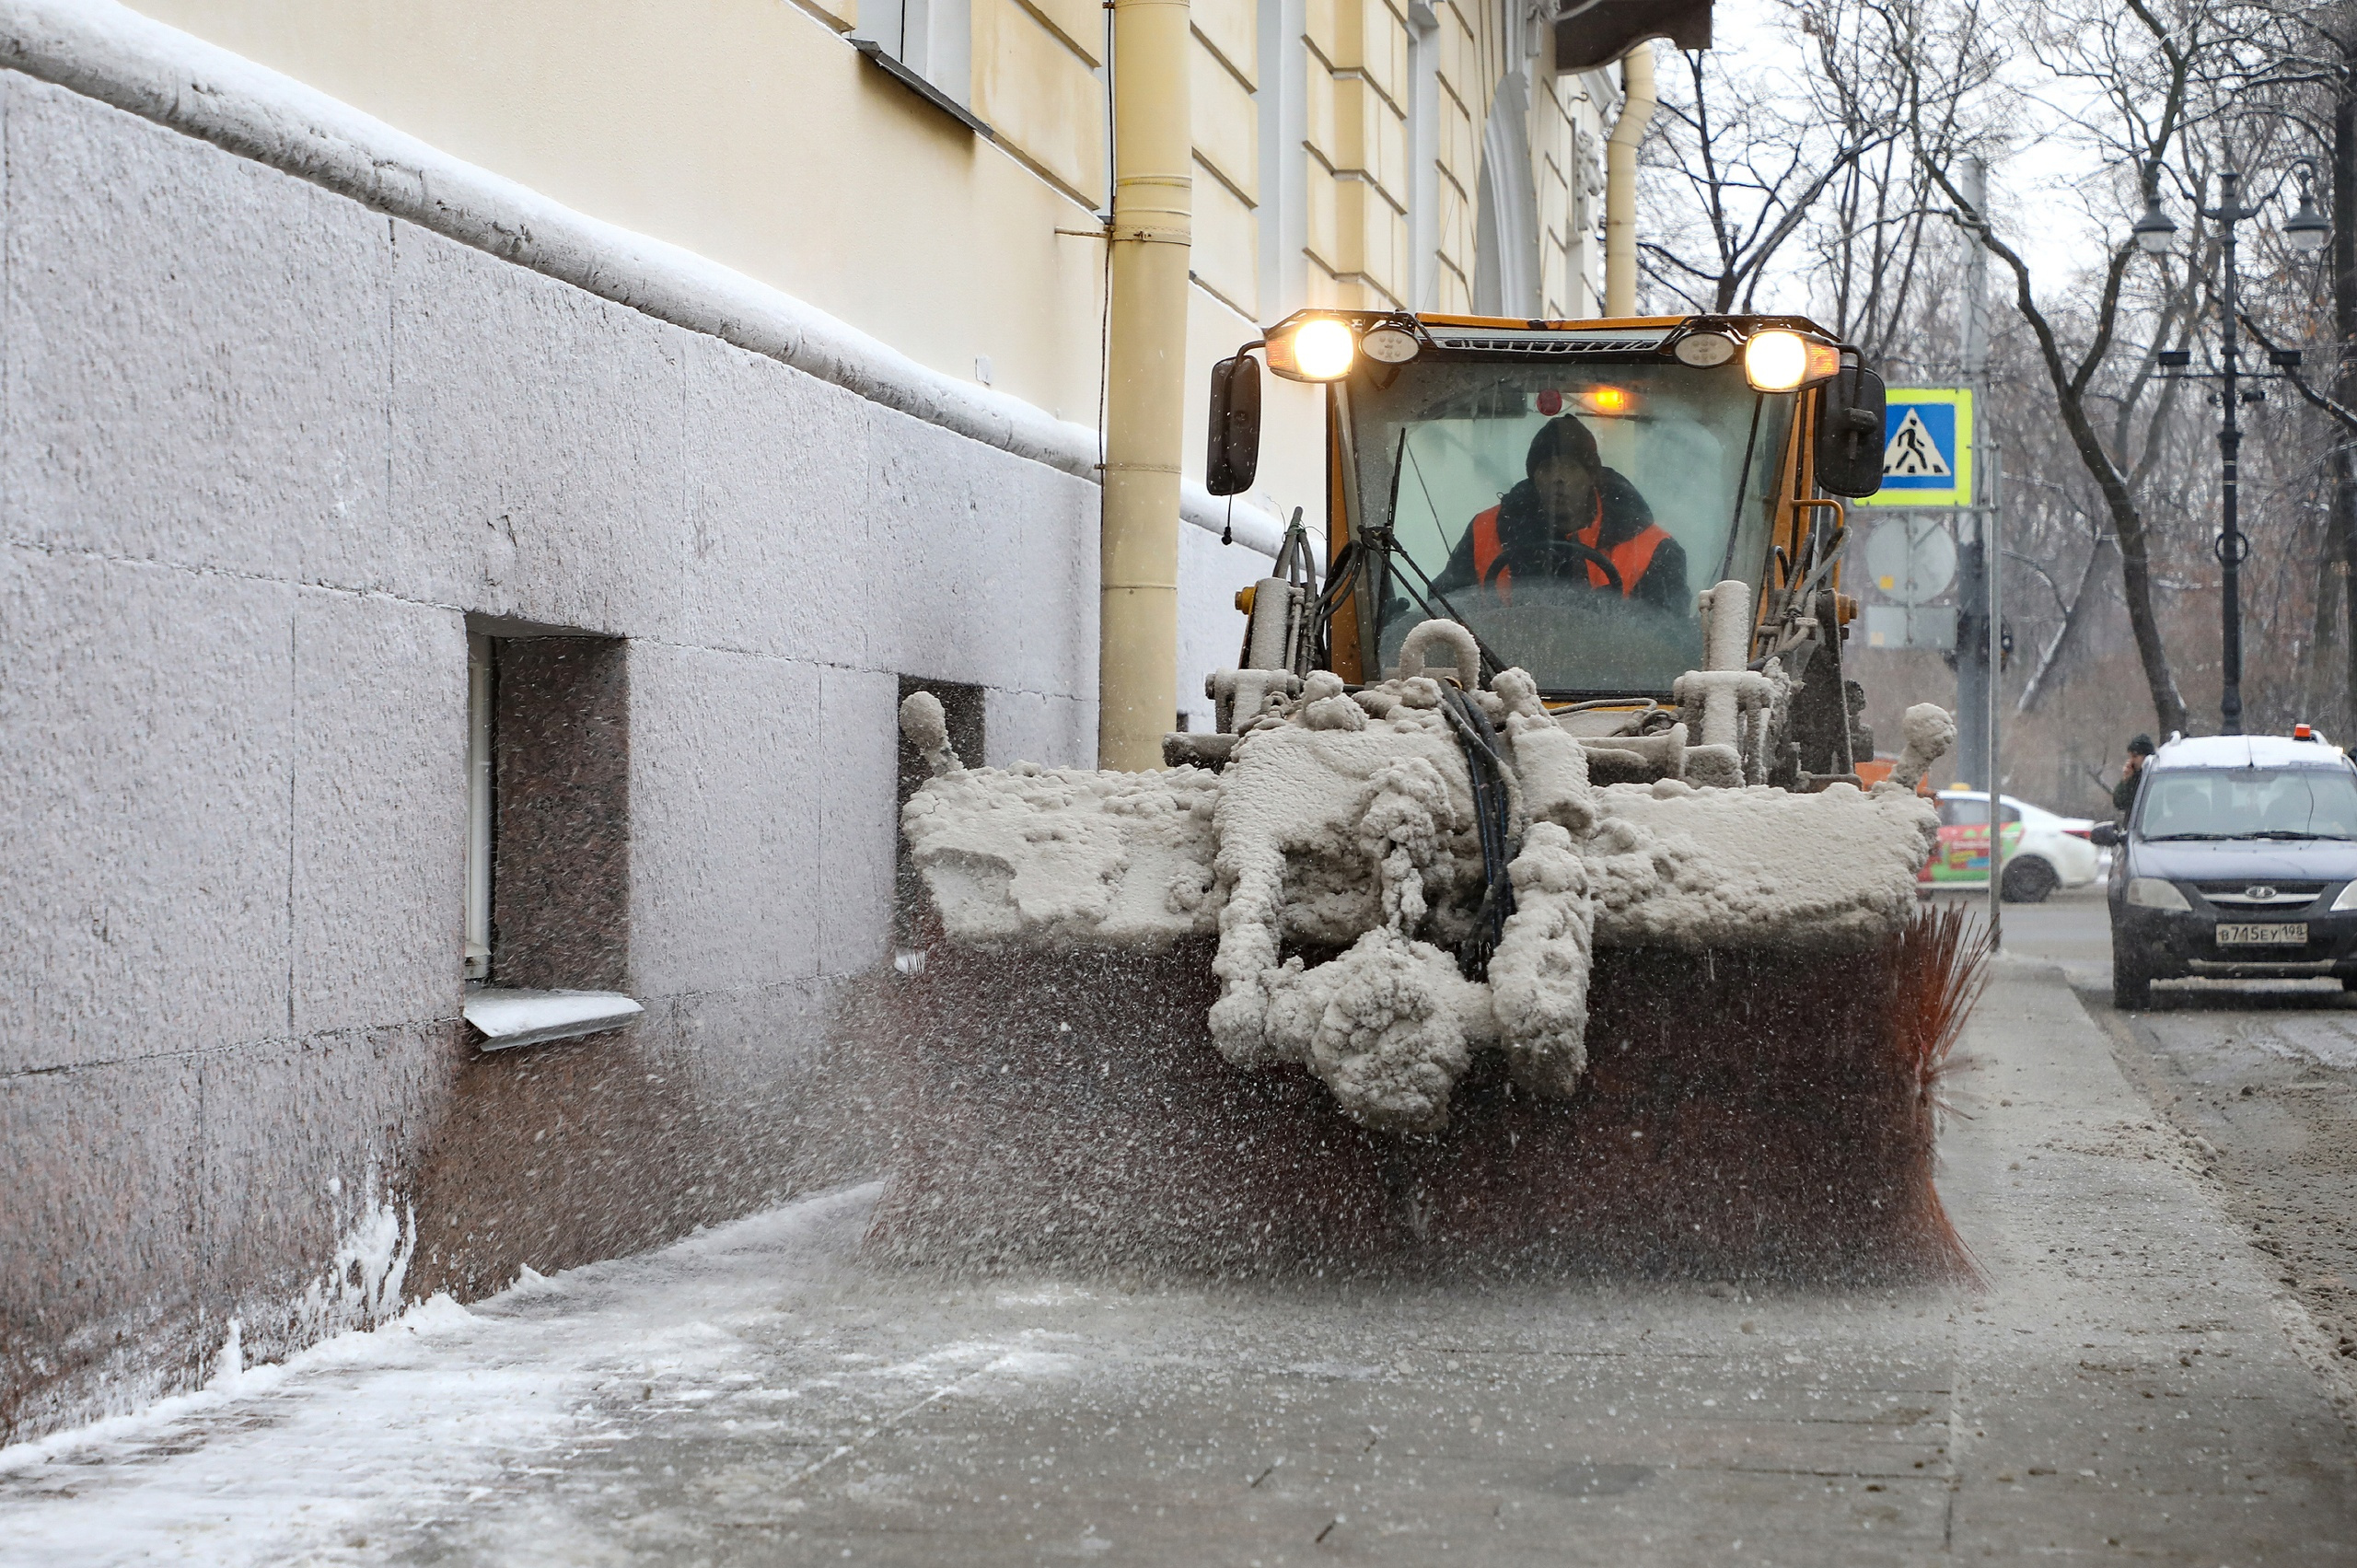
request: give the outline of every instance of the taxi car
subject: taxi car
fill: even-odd
[[[2114,1004],[2123,1009],[2149,1006],[2153,981],[2178,978],[2333,977],[2357,989],[2357,769],[2343,750],[2314,737],[2234,736],[2174,739],[2147,762],[2125,828],[2098,824],[2094,842],[2116,847],[2107,889],[2112,930]]]
[[[2095,880],[2101,868],[2101,854],[2089,836],[2095,825],[2087,819],[2064,818],[2011,796],[2000,795],[2000,821],[2005,862],[2001,893],[2008,902],[2038,902],[2059,888],[2082,887]],[[1983,791],[1956,787],[1939,791],[1935,796],[1940,822],[1937,846],[1918,877],[1926,888],[1986,887],[1989,875],[1988,795]]]

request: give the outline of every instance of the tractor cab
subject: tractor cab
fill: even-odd
[[[1816,632],[1817,598],[1832,590],[1841,509],[1822,496],[1870,494],[1881,482],[1883,393],[1880,377],[1814,324],[1797,318],[1703,317],[1570,323],[1312,310],[1291,317],[1214,370],[1208,483],[1214,494],[1247,489],[1258,470],[1258,351],[1274,375],[1326,386],[1330,476],[1320,645],[1325,665],[1352,681],[1380,679],[1412,627],[1433,618],[1456,621],[1474,633],[1487,672],[1521,667],[1551,702],[1667,700],[1678,676],[1701,665],[1703,629],[1696,594],[1726,578],[1751,584],[1761,618],[1758,656]]]

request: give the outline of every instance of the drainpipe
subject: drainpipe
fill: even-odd
[[[1188,0],[1113,0],[1114,161],[1106,441],[1100,552],[1100,705],[1098,766],[1139,772],[1162,767],[1161,742],[1176,717],[1178,529],[1190,236],[1191,158],[1189,72],[1191,47]]]
[[[1636,312],[1636,280],[1635,187],[1638,146],[1657,107],[1653,54],[1650,41],[1636,44],[1622,59],[1624,100],[1607,142],[1605,314],[1612,318],[1633,317]]]

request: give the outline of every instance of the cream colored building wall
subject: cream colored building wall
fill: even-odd
[[[1438,313],[1469,313],[1474,308],[1479,178],[1483,130],[1505,62],[1503,41],[1497,36],[1500,6],[1448,1],[1435,6],[1439,118],[1436,155],[1442,195],[1435,294],[1428,308]]]
[[[1526,54],[1529,36],[1496,0],[1438,0],[1420,27],[1408,0],[1301,0],[1301,64],[1298,82],[1278,83],[1279,90],[1299,90],[1306,107],[1303,257],[1296,287],[1270,315],[1313,305],[1465,313],[1473,310],[1482,133],[1502,79],[1512,70],[1530,76],[1529,123],[1542,296],[1548,315],[1572,318],[1596,313],[1600,295],[1600,249],[1595,242],[1602,127],[1599,107],[1612,93],[1600,73],[1557,79],[1548,57]],[[1427,188],[1435,207],[1431,283],[1421,299],[1411,295],[1420,259],[1413,255],[1416,129],[1411,123],[1411,41],[1421,30],[1436,55],[1434,124],[1423,140],[1436,168]]]
[[[339,98],[438,147],[599,219],[681,246],[830,312],[947,376],[981,378],[1062,418],[1092,424],[1098,409],[1105,256],[1095,216],[1107,202],[1107,14],[1100,0],[970,0],[970,107],[997,137],[983,140],[862,59],[847,41],[858,0],[131,0],[136,8]],[[1309,305],[1471,311],[1483,130],[1501,76],[1526,74],[1541,295],[1550,315],[1593,314],[1600,290],[1596,158],[1614,89],[1602,75],[1557,79],[1501,0],[1193,0],[1190,80],[1196,158],[1186,465],[1201,478],[1209,366],[1287,313]],[[1271,379],[1258,505],[1277,515],[1325,513],[1324,431],[1319,393]],[[1429,125],[1417,122],[1414,50],[1430,50]],[[1431,203],[1428,254],[1416,254],[1418,190]]]
[[[1541,241],[1541,284],[1545,315],[1553,319],[1579,319],[1602,315],[1602,152],[1609,113],[1617,113],[1619,93],[1612,72],[1592,72],[1561,75],[1543,68],[1533,74],[1532,156]],[[1551,55],[1550,29],[1546,46]]]
[[[1259,315],[1259,210],[1262,200],[1257,92],[1260,82],[1255,0],[1193,0],[1190,88],[1195,152],[1193,249],[1190,265],[1197,283],[1242,318]]]
[[[1385,0],[1307,0],[1305,31],[1306,70],[1300,87],[1306,107],[1308,285],[1303,304],[1393,309],[1409,304],[1408,21]]]
[[[862,59],[846,41],[853,0],[130,0],[135,9],[303,81],[450,154],[504,175],[592,216],[679,245],[832,313],[944,374],[972,378],[987,358],[993,384],[1061,417],[1093,424],[1098,399],[1104,248],[1088,231],[1106,197],[1102,53],[1106,15],[1096,0],[972,0],[972,108],[1001,137],[982,140]]]

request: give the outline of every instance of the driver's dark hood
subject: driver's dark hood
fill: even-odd
[[[2217,841],[2156,842],[2139,839],[2131,845],[2131,873],[2178,881],[2270,880],[2342,880],[2357,878],[2357,842],[2343,841]]]

